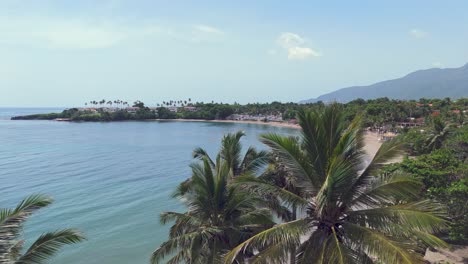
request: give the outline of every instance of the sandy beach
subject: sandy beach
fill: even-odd
[[[266,122],[261,121],[245,120],[210,120],[190,119],[152,119],[153,121],[166,122],[204,122],[225,123],[242,123],[247,124],[266,125],[278,127],[283,127],[296,129],[300,129],[300,126],[296,124],[289,123],[283,122],[272,122],[274,121]]]

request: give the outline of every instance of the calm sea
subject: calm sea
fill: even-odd
[[[126,264],[133,263],[148,263],[151,253],[162,241],[166,240],[169,226],[160,226],[158,216],[163,211],[184,211],[183,205],[169,197],[176,185],[190,176],[191,151],[198,146],[204,147],[214,156],[219,146],[220,140],[225,133],[241,130],[245,131],[244,146],[253,145],[264,148],[257,140],[259,134],[270,132],[293,134],[294,130],[263,125],[198,122],[152,122],[74,123],[50,121],[9,121],[10,116],[37,113],[58,112],[62,109],[0,108],[0,208],[12,207],[29,194],[40,193],[51,195],[55,200],[54,204],[31,217],[24,231],[24,236],[29,241],[44,232],[66,227],[79,228],[89,238],[86,242],[65,248],[51,263],[85,264],[96,263]]]

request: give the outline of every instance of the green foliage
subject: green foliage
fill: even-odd
[[[120,108],[129,104],[120,100],[110,101],[102,100],[98,101],[90,101],[89,104],[98,107],[98,115],[93,111],[87,111],[74,108],[66,110],[61,113],[41,114],[12,117],[16,120],[23,119],[28,120],[39,119],[50,120],[58,118],[68,118],[74,121],[109,121],[132,120],[141,120],[158,118],[163,119],[199,119],[206,120],[225,119],[232,114],[263,115],[281,115],[284,120],[294,119],[301,110],[318,110],[324,108],[324,103],[320,102],[305,104],[273,102],[269,103],[250,103],[245,105],[235,104],[193,102],[189,100],[170,101],[157,104],[158,108],[154,111],[148,109],[142,101],[134,101],[133,106],[140,109],[135,113]],[[351,122],[355,116],[363,114],[363,120],[362,125],[366,127],[379,126],[386,124],[395,125],[399,122],[407,122],[419,118],[424,119],[431,115],[433,110],[439,110],[442,118],[446,121],[450,120],[452,123],[462,125],[466,120],[466,116],[462,111],[467,109],[466,99],[462,98],[455,101],[435,99],[422,99],[418,102],[414,101],[392,100],[385,98],[378,98],[369,100],[357,99],[342,105],[344,109],[344,118],[347,122]],[[114,104],[118,106],[116,111],[111,111],[108,116],[102,109],[106,104],[110,107]],[[178,107],[177,113],[169,111],[168,107]],[[128,112],[124,115],[121,111]]]
[[[468,193],[468,164],[466,161],[467,153],[466,142],[467,128],[458,128],[451,138],[447,140],[447,147],[433,151],[428,154],[422,155],[412,159],[406,159],[394,169],[400,169],[411,174],[420,179],[424,183],[426,191],[425,194],[428,198],[434,199],[442,203],[448,207],[448,212],[451,219],[448,236],[451,240],[457,243],[468,243],[468,205],[467,201]]]
[[[158,107],[157,110],[158,118],[163,119],[172,119],[176,118],[176,113],[172,112],[168,109],[164,107]]]
[[[62,246],[78,243],[84,240],[84,236],[77,231],[72,229],[66,229],[42,234],[23,254],[24,241],[19,240],[24,223],[28,218],[32,214],[38,210],[47,206],[52,203],[52,199],[43,195],[32,195],[19,203],[15,209],[0,209],[0,263],[25,264],[36,264],[47,263],[49,259],[57,253]]]
[[[173,221],[175,222],[170,231],[169,239],[153,252],[150,263],[159,263],[169,256],[168,263],[222,263],[222,255],[258,232],[273,225],[269,210],[260,208],[261,200],[255,194],[233,186],[229,185],[229,180],[233,177],[232,170],[227,162],[221,160],[215,167],[205,155],[200,163],[191,164],[192,174],[189,187],[183,182],[173,196],[184,200],[189,210],[184,213],[168,212],[162,213],[160,219],[163,224]],[[252,252],[245,252],[245,256],[252,255]],[[238,260],[243,259],[239,256]]]
[[[419,155],[427,153],[427,139],[428,137],[427,132],[423,131],[422,132],[420,128],[415,128],[407,131],[403,136],[405,144],[406,149],[409,153],[411,155]]]
[[[450,185],[450,180],[456,177],[456,173],[463,164],[459,160],[455,159],[453,152],[447,149],[440,149],[428,154],[420,156],[416,159],[411,159],[407,158],[402,162],[401,166],[403,170],[413,174],[417,177],[421,178],[426,187],[430,188],[434,186],[447,187]]]
[[[282,183],[278,186],[262,179],[240,177],[237,184],[256,193],[265,194],[272,193],[290,205],[299,208],[303,213],[298,219],[277,225],[253,236],[229,252],[225,257],[226,263],[231,263],[245,251],[259,251],[253,259],[253,263],[343,263],[374,263],[370,258],[375,258],[384,263],[421,263],[425,247],[430,246],[445,246],[445,243],[433,235],[444,229],[446,223],[444,207],[429,200],[420,200],[420,196],[422,183],[410,175],[396,173],[382,176],[378,172],[385,162],[394,157],[401,154],[399,141],[390,141],[383,144],[369,165],[363,166],[363,135],[361,129],[362,117],[358,116],[351,122],[347,122],[343,107],[335,104],[315,111],[299,111],[298,118],[303,133],[300,139],[284,137],[276,134],[262,135],[262,141],[270,147],[278,158],[278,162],[291,173],[291,184],[300,187],[300,191],[285,187]]]
[[[181,108],[181,112],[178,113],[177,118],[186,119],[194,119],[213,120],[218,119],[222,120],[231,115],[235,113],[235,105],[223,104],[207,103],[209,104],[202,103],[198,103],[193,106],[198,109],[195,111],[190,111],[182,109]]]
[[[136,112],[134,116],[134,119],[137,120],[144,120],[153,119],[157,118],[157,116],[156,112],[151,110],[151,109],[147,107],[142,107],[144,108],[139,108]]]
[[[220,150],[215,160],[211,160],[205,149],[197,148],[193,151],[193,157],[200,162],[191,165],[192,171],[192,177],[180,184],[173,196],[184,200],[189,210],[185,213],[166,212],[161,215],[161,222],[175,221],[170,233],[169,240],[163,243],[152,255],[151,263],[158,263],[171,253],[177,253],[169,262],[204,263],[221,263],[223,254],[260,231],[273,225],[269,210],[261,206],[265,204],[256,193],[249,192],[243,188],[230,184],[231,180],[241,174],[256,173],[269,162],[269,153],[265,151],[258,151],[251,146],[243,156],[240,140],[246,134],[240,132],[228,134],[223,137]],[[253,254],[249,252],[245,256]]]

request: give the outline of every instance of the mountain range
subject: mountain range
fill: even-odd
[[[382,97],[387,97],[393,99],[403,99],[407,100],[425,98],[442,98],[449,97],[453,99],[464,97],[468,97],[468,64],[458,68],[434,68],[416,71],[409,74],[403,77],[396,79],[379,82],[368,86],[354,86],[340,89],[333,92],[322,95],[316,98],[300,101],[300,103],[308,103],[320,101],[327,102],[335,101],[345,103],[358,98],[367,99],[372,99]]]

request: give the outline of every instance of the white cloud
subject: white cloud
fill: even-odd
[[[190,42],[198,43],[205,42],[215,42],[221,40],[225,34],[223,31],[215,27],[206,25],[192,25],[192,30],[189,38],[188,38]]]
[[[288,48],[300,46],[300,45],[304,44],[305,40],[298,35],[294,33],[286,32],[287,33],[283,33],[279,36],[277,41],[280,46],[284,48]]]
[[[321,56],[321,54],[309,47],[305,47],[307,41],[297,34],[289,32],[285,32],[280,35],[277,40],[277,44],[287,52],[288,59],[293,60],[303,60],[312,57],[316,57]]]
[[[428,36],[428,33],[422,30],[418,29],[413,29],[411,30],[410,30],[409,34],[413,37],[419,39],[420,39],[424,38]]]
[[[442,68],[443,66],[444,65],[440,62],[433,62],[432,65],[433,67],[438,68]]]
[[[217,28],[211,26],[203,25],[194,25],[193,27],[195,31],[202,32],[200,33],[214,34],[221,35],[225,33],[221,30]]]
[[[288,59],[294,60],[296,59],[301,60],[306,59],[312,56],[312,57],[316,57],[320,56],[320,54],[310,48],[304,47],[293,47],[288,49]]]

